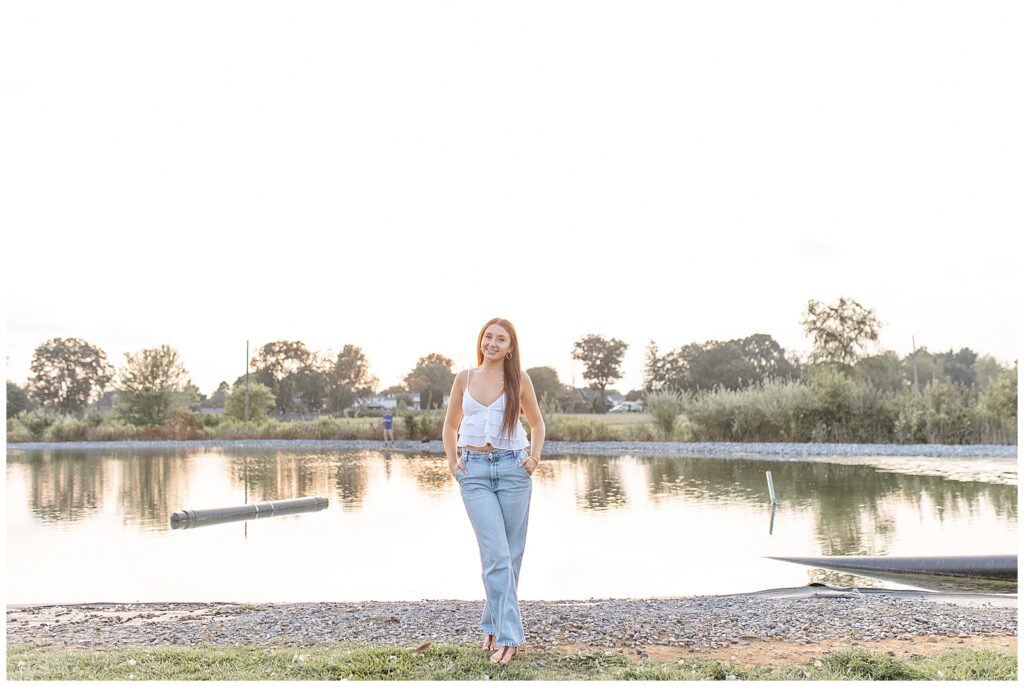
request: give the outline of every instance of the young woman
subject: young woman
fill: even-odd
[[[485,324],[479,333],[476,353],[478,367],[458,373],[453,384],[443,431],[443,442],[453,478],[458,482],[463,500],[478,541],[486,600],[480,624],[487,636],[482,648],[492,652],[491,663],[510,663],[524,639],[517,589],[526,536],[533,474],[539,464],[545,428],[532,382],[520,369],[519,347],[514,327],[506,319],[494,318]],[[531,428],[532,450],[519,417],[522,408]],[[458,447],[463,448],[460,461],[457,457]]]

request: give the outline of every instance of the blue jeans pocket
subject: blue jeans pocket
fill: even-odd
[[[524,450],[522,450],[516,454],[516,460],[519,466],[527,475],[527,476],[532,477],[531,473],[527,469],[524,464],[526,462],[529,460],[529,454]],[[527,454],[524,458],[522,454]]]

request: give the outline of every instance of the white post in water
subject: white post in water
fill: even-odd
[[[770,497],[773,508],[776,504],[776,496],[772,476],[771,471],[766,471],[766,474]]]

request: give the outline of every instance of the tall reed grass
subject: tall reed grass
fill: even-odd
[[[678,421],[685,408],[685,398],[681,393],[671,390],[650,392],[646,398],[646,407],[652,418],[655,426],[660,432],[663,437],[672,437],[675,433]]]
[[[688,398],[685,410],[690,438],[699,441],[892,443],[981,444],[1016,444],[1016,383],[1007,382],[974,398],[968,391],[945,381],[931,381],[919,395],[910,390],[898,392],[875,388],[868,383],[853,380],[835,371],[822,371],[808,382],[770,381],[758,386],[735,391],[717,389]]]

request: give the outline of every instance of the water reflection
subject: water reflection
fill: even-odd
[[[811,580],[834,587],[859,588],[883,588],[888,587],[913,588],[941,592],[1004,594],[1012,594],[1017,592],[1017,582],[1005,580],[990,580],[974,578],[912,574],[882,574],[872,577],[832,571],[821,568],[813,568],[811,572]]]
[[[149,569],[173,570],[182,559],[218,559],[226,568],[256,570],[266,577],[237,586],[215,577],[204,582],[203,593],[224,599],[297,600],[296,580],[277,568],[279,559],[314,554],[331,576],[303,579],[301,590],[309,599],[410,598],[475,598],[479,570],[476,543],[444,456],[424,452],[217,448],[178,449],[129,449],[8,451],[8,554],[11,597],[18,602],[54,600],[30,596],[66,588],[78,601],[103,597],[94,590],[110,588],[110,598],[144,583],[155,585],[154,599],[198,599],[196,589],[179,589],[175,577],[141,573],[128,580],[123,551],[128,544]],[[523,579],[525,599],[725,593],[852,578],[784,563],[761,561],[760,556],[981,554],[1016,552],[1017,485],[955,480],[932,474],[902,474],[866,465],[741,459],[549,456],[535,472],[529,555]],[[332,502],[325,512],[198,529],[186,538],[168,528],[170,513],[184,508],[220,507],[317,495]],[[74,584],[46,582],[63,560],[88,560],[97,570]],[[765,470],[772,470],[778,501],[772,530]],[[416,575],[407,575],[409,559],[446,561],[443,566],[417,566]],[[1004,461],[993,474],[1015,469],[1015,461]],[[863,585],[894,585],[857,576]],[[95,553],[118,543],[105,557]]]
[[[535,482],[571,480],[576,505],[582,510],[603,511],[630,508],[629,490],[624,486],[627,473],[638,473],[653,503],[682,498],[722,504],[741,503],[769,507],[765,470],[774,471],[779,511],[813,511],[819,540],[824,554],[875,555],[886,553],[876,543],[887,540],[896,529],[892,502],[934,513],[940,522],[978,516],[989,509],[1000,519],[1017,520],[1016,485],[953,481],[937,476],[883,472],[867,466],[818,463],[652,457],[549,457],[534,476]],[[439,494],[453,485],[444,457],[428,453],[307,451],[169,450],[140,449],[102,453],[83,451],[34,451],[8,456],[8,464],[26,467],[31,509],[41,520],[73,522],[101,509],[111,484],[115,484],[119,508],[128,523],[164,523],[190,490],[189,483],[207,479],[222,480],[221,465],[226,460],[230,500],[270,500],[294,498],[321,492],[336,494],[343,510],[358,511],[369,487],[372,470],[381,471],[383,480],[411,477],[422,491]]]
[[[446,460],[430,454],[418,454],[410,456],[411,461],[405,466],[423,492],[438,496],[445,492],[451,484],[453,479]]]
[[[584,510],[600,511],[625,507],[627,502],[618,463],[613,459],[602,457],[598,458],[573,456],[561,459],[558,467],[562,470],[570,470],[575,478],[575,493],[577,506]],[[535,475],[536,478],[544,475]]]
[[[171,512],[177,508],[180,500],[186,492],[189,479],[191,456],[185,449],[161,453],[141,452],[119,457],[110,464],[111,471],[116,477],[118,507],[126,524],[155,526],[167,522]]]
[[[868,466],[786,461],[649,458],[641,460],[646,467],[652,498],[690,497],[725,502],[758,503],[770,508],[765,471],[772,470],[779,510],[776,517],[776,527],[783,518],[784,511],[809,510],[814,513],[817,538],[823,555],[886,555],[896,531],[895,505],[934,512],[939,521],[978,516],[982,510],[990,508],[1001,518],[1017,521],[1017,488],[1013,485],[955,481],[939,476],[884,472]]]
[[[56,457],[47,454],[35,453],[28,457],[29,471],[29,492],[33,512],[43,521],[76,521],[98,510],[105,491],[104,476],[101,457],[95,454],[89,455],[83,452],[73,452]]]
[[[243,455],[225,454],[230,467],[230,480],[245,493],[248,500],[265,501],[287,499],[331,491],[334,487],[329,470],[334,462],[334,456],[326,452],[300,453],[278,451],[265,454],[247,452]],[[345,499],[351,493],[357,494],[362,488],[351,485],[361,480],[361,471],[342,464],[342,470],[334,477],[339,494]]]

